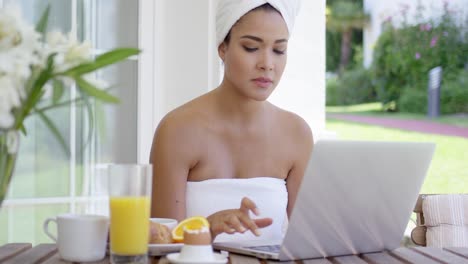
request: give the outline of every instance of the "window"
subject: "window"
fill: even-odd
[[[28,137],[21,137],[19,156],[7,198],[0,211],[0,244],[10,242],[29,241],[33,243],[50,242],[42,230],[42,224],[45,219],[65,212],[94,212],[106,213],[107,205],[101,208],[96,207],[97,203],[89,198],[91,194],[99,193],[106,181],[102,168],[109,162],[137,162],[138,156],[138,96],[145,92],[139,92],[139,78],[142,78],[140,56],[105,69],[96,74],[112,86],[112,92],[122,100],[119,105],[106,105],[94,101],[93,135],[88,141],[89,124],[85,110],[73,105],[53,110],[49,114],[67,140],[71,150],[70,157],[65,155],[59,144],[40,119],[32,117],[27,120]],[[23,17],[33,24],[38,20],[48,3],[52,4],[48,30],[57,29],[65,33],[69,32],[81,40],[88,40],[94,45],[96,54],[118,47],[139,47],[139,5],[143,4],[148,5],[148,1],[104,0],[97,1],[87,0],[0,0],[0,5],[16,4],[22,9]],[[68,87],[66,96],[72,98],[76,97],[75,87]],[[146,72],[151,73],[152,69],[147,67]],[[147,90],[152,89],[150,84]]]

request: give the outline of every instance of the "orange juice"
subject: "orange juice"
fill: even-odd
[[[110,197],[110,231],[111,249],[112,253],[120,255],[135,255],[146,254],[148,248],[149,236],[149,226],[150,198],[148,197]]]

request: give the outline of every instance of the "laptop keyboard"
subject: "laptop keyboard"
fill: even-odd
[[[267,252],[274,253],[280,253],[281,245],[267,245],[265,246],[257,246],[245,247],[245,248],[254,250]]]

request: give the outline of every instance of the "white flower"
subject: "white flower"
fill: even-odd
[[[47,54],[45,54],[45,59],[49,54],[56,53],[56,55],[54,58],[54,64],[57,72],[66,71],[66,70],[85,62],[92,60],[92,48],[89,42],[80,43],[76,39],[73,34],[68,34],[68,36],[65,36],[61,33],[57,31],[52,31],[47,34],[46,41],[45,49]]]
[[[40,40],[40,36],[30,24],[25,23],[20,14],[19,8],[15,6],[10,6],[0,9],[0,129],[10,128],[15,121],[12,112],[13,108],[21,107],[21,99],[25,97],[24,85],[31,74],[31,66],[36,65],[40,62],[38,54],[41,45]]]
[[[65,36],[59,31],[53,30],[55,31],[48,32],[46,37],[46,41],[47,45],[52,48],[62,46],[67,43],[67,40]]]
[[[91,52],[92,48],[90,43],[86,41],[87,42],[81,43],[76,43],[76,42],[71,45],[66,55],[65,60],[67,62],[75,66],[84,62],[90,61],[91,59]]]
[[[39,63],[39,58],[36,53],[40,48],[40,34],[37,33],[32,26],[25,23],[22,19],[18,8],[14,6],[9,6],[3,9],[0,9],[0,73],[15,73],[22,77],[27,78],[29,74],[28,70],[30,66]]]
[[[20,24],[21,22],[19,11],[16,7],[11,6],[4,9],[0,9],[0,51],[8,50],[12,48],[18,44],[21,40]]]

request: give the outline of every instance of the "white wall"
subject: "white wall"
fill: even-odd
[[[210,86],[212,85],[208,79],[210,75],[209,46],[210,33],[208,29],[209,21],[210,1],[206,0],[186,1],[188,0],[157,0],[157,14],[155,42],[156,50],[156,80],[155,87],[156,91],[155,95],[156,113],[155,117],[158,121],[169,111],[184,103],[209,90]]]
[[[156,68],[154,101],[156,105],[154,109],[154,127],[166,113],[186,102],[216,87],[220,78],[220,65],[214,41],[214,20],[215,0],[198,0],[194,1],[180,0],[156,0],[157,17],[155,23],[157,28],[155,36]],[[303,0],[301,12],[296,22],[296,27],[290,43],[287,69],[279,86],[272,96],[271,101],[281,107],[297,113],[305,119],[313,129],[315,135],[324,134],[325,122],[325,0],[315,1]]]
[[[364,31],[364,65],[369,66],[372,61],[372,54],[375,45],[381,32],[381,26],[384,21],[390,17],[395,25],[399,25],[403,16],[400,14],[407,4],[408,8],[408,23],[414,23],[414,17],[417,5],[420,3],[425,7],[423,14],[425,18],[432,17],[440,17],[443,11],[444,2],[449,2],[449,10],[453,11],[454,14],[460,18],[460,23],[466,23],[466,18],[468,15],[468,0],[402,0],[392,1],[370,0],[364,0],[364,8],[371,16],[371,23]]]
[[[296,20],[295,27],[288,45],[288,62],[281,82],[272,95],[270,101],[278,106],[298,114],[307,121],[313,131],[315,139],[327,137],[328,133],[325,132],[325,61],[326,57],[325,36],[325,0],[313,1],[303,0],[300,12]]]

